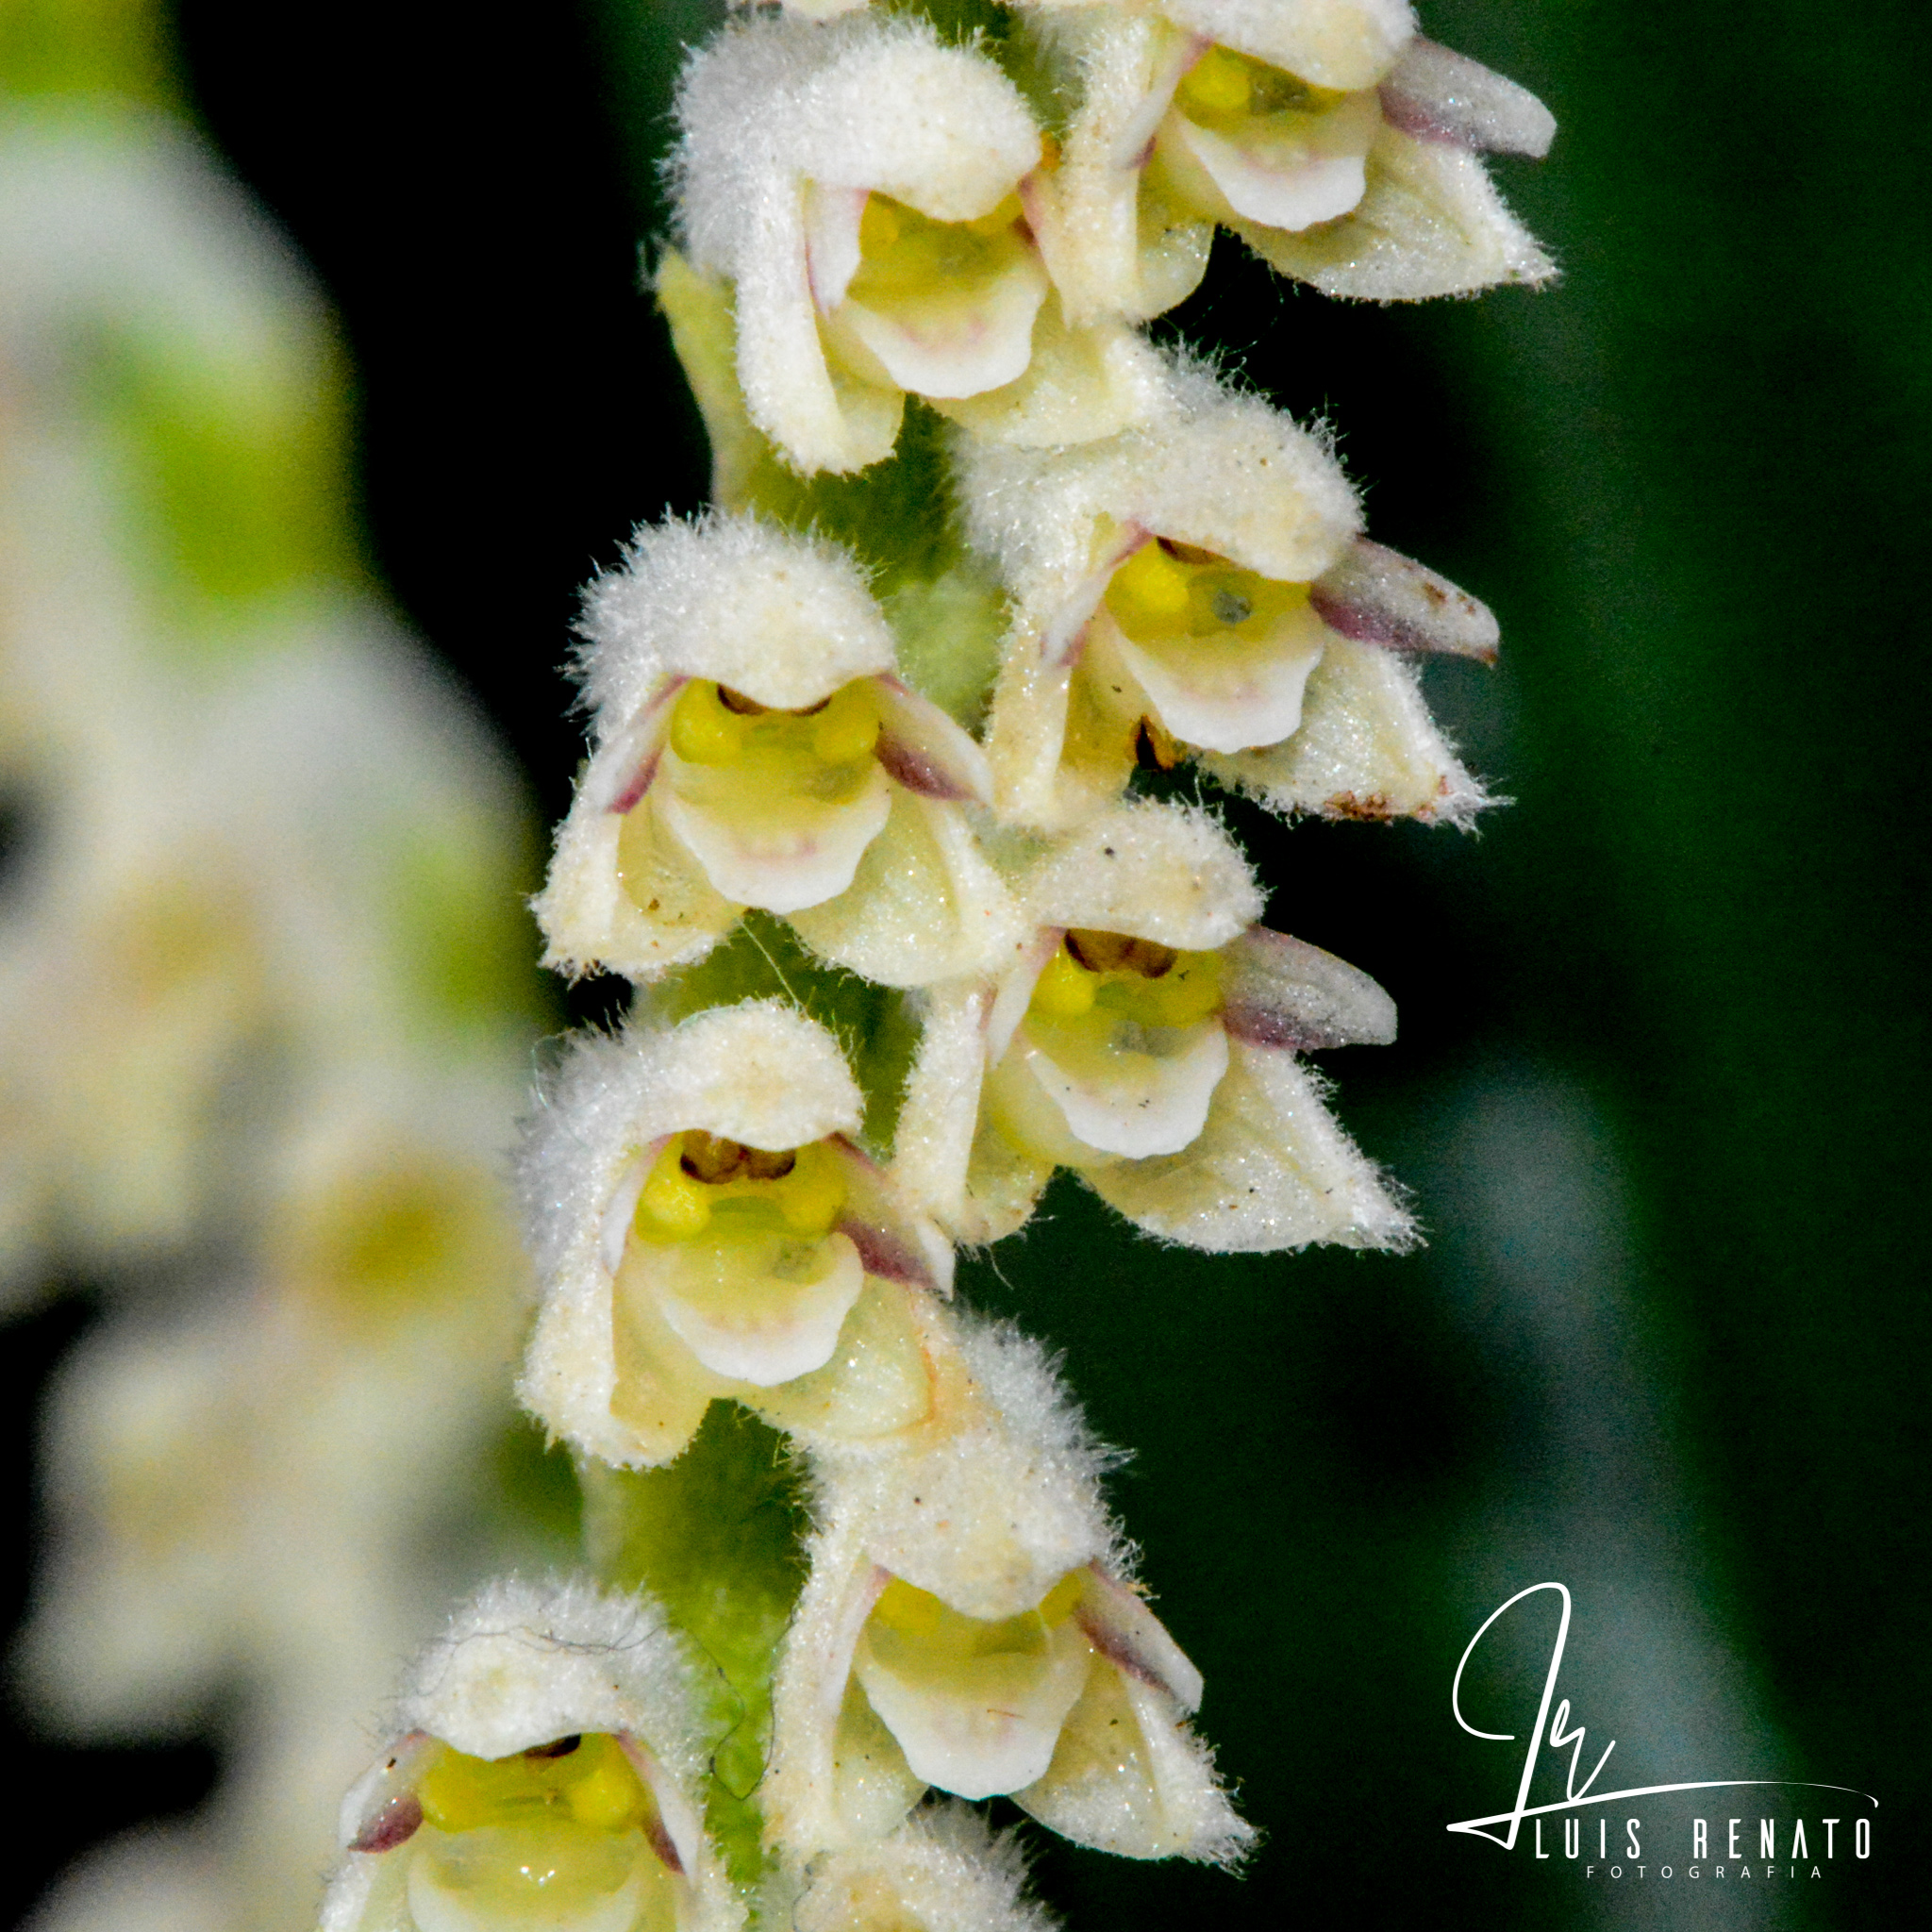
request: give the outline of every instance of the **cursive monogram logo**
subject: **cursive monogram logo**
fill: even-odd
[[[1571,1625],[1572,1597],[1567,1586],[1554,1581],[1528,1586],[1492,1611],[1472,1638],[1459,1661],[1452,1684],[1451,1707],[1456,1722],[1467,1734],[1486,1741],[1517,1742],[1515,1734],[1487,1732],[1467,1722],[1459,1702],[1464,1673],[1485,1636],[1514,1607],[1541,1592],[1554,1592],[1560,1600],[1560,1615],[1532,1732],[1524,1752],[1513,1807],[1506,1811],[1448,1824],[1449,1832],[1483,1837],[1507,1850],[1514,1848],[1523,1821],[1625,1799],[1682,1791],[1771,1786],[1847,1792],[1865,1798],[1875,1811],[1878,1800],[1849,1787],[1801,1780],[1748,1778],[1694,1780],[1599,1791],[1592,1789],[1615,1748],[1614,1739],[1605,1745],[1588,1776],[1577,1782],[1585,1749],[1586,1728],[1573,1724],[1570,1699],[1554,1703]],[[1534,1805],[1529,1802],[1541,1753],[1546,1742],[1552,1751],[1571,1750],[1563,1800]]]

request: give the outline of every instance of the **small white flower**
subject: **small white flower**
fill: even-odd
[[[768,1922],[804,1932],[1052,1932],[1058,1922],[1041,1907],[1024,1898],[1024,1858],[1012,1832],[994,1836],[978,1813],[961,1803],[924,1807],[890,1837],[844,1851],[824,1854],[810,1862],[804,1884],[784,1887],[787,1897],[767,1906]]]
[[[654,1606],[574,1584],[535,1586],[511,1580],[491,1585],[456,1614],[446,1637],[419,1658],[396,1713],[393,1740],[343,1802],[341,1834],[345,1857],[324,1902],[321,1932],[733,1932],[745,1916],[707,1840],[693,1796],[704,1772],[691,1717],[688,1662]]]
[[[1082,104],[1066,139],[1064,158],[1035,198],[1041,242],[1072,320],[1158,315],[1190,294],[1205,272],[1214,225],[1228,226],[1275,268],[1334,294],[1386,301],[1468,292],[1500,282],[1542,282],[1555,271],[1502,201],[1476,155],[1483,148],[1540,155],[1547,150],[1555,124],[1532,95],[1469,60],[1415,39],[1402,50],[1376,35],[1353,57],[1332,60],[1298,54],[1287,40],[1185,20],[1169,6],[1170,24],[1148,14],[1086,13],[1061,31],[1081,72]]]
[[[1318,1242],[1400,1247],[1411,1238],[1408,1220],[1324,1107],[1322,1083],[1294,1058],[1298,1051],[1394,1038],[1393,1004],[1368,976],[1316,948],[1256,924],[1261,899],[1241,854],[1207,813],[1137,801],[1102,814],[1061,841],[1024,882],[1038,937],[995,986],[948,988],[933,1001],[901,1119],[895,1171],[904,1185],[962,1241],[995,1241],[1025,1221],[1057,1165],[1066,1165],[1143,1230],[1191,1246],[1219,1251],[1276,1251]]]
[[[622,1467],[662,1464],[682,1451],[713,1399],[731,1396],[807,1441],[885,1442],[927,1424],[946,1400],[953,1353],[933,1299],[951,1291],[951,1250],[932,1224],[903,1207],[892,1184],[849,1140],[859,1125],[861,1099],[834,1041],[821,1026],[774,1001],[703,1012],[673,1029],[578,1039],[528,1136],[521,1167],[544,1297],[518,1392],[529,1408],[577,1449]]]
[[[1356,498],[1324,443],[1258,400],[1224,389],[1201,370],[1174,368],[1158,421],[1106,441],[1048,455],[958,444],[959,494],[969,538],[997,565],[1016,606],[987,739],[999,813],[1010,822],[1047,828],[1071,826],[1121,792],[1139,757],[1167,765],[1187,755],[1277,810],[1352,818],[1412,817],[1466,824],[1486,800],[1431,721],[1406,657],[1433,650],[1492,657],[1495,624],[1474,600],[1407,560],[1361,541]]]
[[[1072,331],[1062,322],[1024,203],[1042,153],[1041,132],[1012,82],[980,52],[943,45],[927,22],[870,16],[821,25],[811,21],[762,20],[727,29],[689,62],[677,107],[683,140],[676,163],[683,227],[693,263],[735,284],[739,376],[752,419],[801,472],[859,470],[891,451],[908,391],[984,433],[1037,444],[1108,433],[1142,408],[1147,351],[1118,326]]]
[[[848,553],[744,516],[659,525],[638,534],[623,571],[597,580],[587,593],[582,660],[594,746],[535,908],[550,945],[545,963],[575,973],[601,968],[645,979],[704,956],[752,905],[784,916],[818,954],[882,984],[908,985],[974,968],[1006,943],[1009,909],[996,874],[979,853],[961,806],[990,796],[990,775],[978,747],[943,711],[897,678],[891,632]]]
[[[1208,1754],[1184,1723],[1200,1703],[1201,1678],[1122,1574],[1123,1555],[1097,1491],[1108,1455],[1092,1441],[1036,1346],[1008,1329],[977,1328],[962,1340],[979,1400],[949,1436],[909,1453],[873,1458],[820,1457],[823,1524],[812,1544],[812,1567],[774,1682],[774,1756],[763,1790],[771,1837],[794,1860],[863,1844],[892,1830],[929,1786],[974,1799],[1003,1793],[1066,1837],[1126,1856],[1232,1860],[1253,1836],[1216,1785]]]

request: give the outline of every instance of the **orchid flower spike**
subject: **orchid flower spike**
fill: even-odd
[[[1124,803],[1059,841],[1025,882],[1037,938],[995,984],[944,988],[933,1000],[899,1126],[895,1174],[960,1241],[995,1241],[1026,1220],[1057,1165],[1070,1168],[1143,1231],[1190,1246],[1220,1252],[1272,1252],[1320,1242],[1401,1248],[1413,1238],[1408,1217],[1324,1107],[1324,1085],[1295,1056],[1311,1049],[1394,1040],[1393,1002],[1369,976],[1312,946],[1257,925],[1262,898],[1241,853],[1208,812],[1141,801]]]
[[[712,1399],[732,1397],[808,1441],[883,1441],[929,1423],[958,1374],[936,1299],[951,1292],[951,1250],[934,1224],[904,1205],[889,1178],[852,1143],[862,1112],[859,1092],[831,1035],[775,1000],[704,1011],[674,1028],[577,1038],[545,1096],[521,1153],[521,1174],[543,1296],[518,1393],[548,1428],[579,1451],[618,1466],[654,1466],[674,1458],[692,1437]]]
[[[976,846],[962,807],[990,797],[991,779],[980,749],[943,711],[897,678],[892,634],[849,553],[742,514],[641,529],[622,570],[595,580],[586,594],[579,669],[591,712],[592,748],[535,909],[548,941],[547,964],[574,974],[604,969],[644,980],[705,956],[751,906],[783,915],[820,956],[880,983],[905,986],[975,968],[1008,944],[1010,909],[998,878]]]
[[[684,242],[697,269],[724,275],[735,286],[739,375],[752,419],[800,472],[859,470],[891,452],[908,391],[982,434],[1042,444],[1109,433],[1143,408],[1150,352],[1116,323],[1076,331],[1063,325],[1027,210],[1043,139],[1016,87],[984,53],[943,44],[926,21],[866,15],[821,25],[810,20],[758,19],[729,27],[689,61],[676,108],[683,140],[675,162]]]
[[[1553,118],[1530,93],[1458,55],[1403,34],[1408,8],[1378,0],[1270,8],[1252,0],[1164,0],[1144,11],[1080,8],[1058,23],[1057,38],[1080,73],[1081,103],[1066,139],[1063,160],[1034,199],[1039,239],[1071,320],[1148,319],[1184,300],[1204,275],[1215,226],[1229,227],[1277,270],[1340,296],[1386,301],[1466,293],[1499,283],[1541,283],[1555,273],[1548,258],[1502,201],[1477,155],[1484,149],[1542,156],[1555,133]]]
[[[1408,659],[1429,652],[1493,658],[1497,629],[1487,608],[1434,574],[1359,537],[1359,508],[1325,443],[1259,400],[1222,387],[1202,369],[1172,367],[1160,420],[1103,442],[1044,455],[958,442],[958,492],[969,539],[994,562],[1015,601],[987,743],[999,813],[1012,823],[1052,829],[1074,824],[1123,791],[1138,758],[1168,766],[1186,756],[1277,811],[1357,819],[1407,816],[1465,825],[1488,801],[1428,716]]]
[[[1058,1923],[1042,1907],[1024,1898],[1024,1860],[1013,1832],[994,1835],[978,1813],[964,1804],[938,1804],[920,1809],[891,1836],[852,1849],[823,1855],[809,1864],[805,1884],[785,1887],[790,1900],[764,1913],[765,1922],[802,1932],[1054,1932]]]
[[[776,1674],[773,1757],[763,1791],[770,1836],[792,1861],[861,1846],[894,1829],[929,1786],[970,1799],[1006,1794],[1049,1827],[1079,1842],[1127,1856],[1232,1862],[1253,1837],[1217,1785],[1208,1752],[1184,1723],[1200,1703],[1203,1681],[1124,1575],[1122,1550],[1098,1491],[1108,1455],[1094,1442],[1037,1346],[1007,1327],[969,1327],[962,1343],[978,1394],[977,1410],[946,1437],[896,1456],[817,1457],[822,1507],[809,1574]]]
[[[391,1743],[344,1800],[341,1828],[344,1857],[324,1902],[320,1932],[736,1932],[745,1916],[706,1838],[694,1798],[705,1770],[691,1709],[688,1662],[654,1605],[574,1583],[538,1586],[510,1579],[491,1584],[454,1616],[446,1636],[417,1661],[399,1705]]]

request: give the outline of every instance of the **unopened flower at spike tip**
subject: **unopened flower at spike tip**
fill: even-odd
[[[683,138],[675,164],[683,236],[695,265],[734,284],[739,376],[752,419],[801,472],[860,470],[891,451],[908,391],[987,435],[1041,445],[1102,434],[1136,418],[1143,405],[1148,351],[1116,323],[1074,330],[1065,326],[1024,205],[1042,155],[1041,133],[1011,81],[978,50],[942,45],[928,23],[868,15],[820,25],[808,20],[758,20],[727,29],[688,64],[677,108]]]
[[[1081,75],[1082,102],[1067,136],[1063,162],[1035,199],[1040,240],[1071,319],[1158,315],[1187,296],[1204,275],[1215,225],[1229,227],[1276,269],[1335,295],[1386,301],[1466,293],[1502,282],[1541,283],[1555,270],[1497,193],[1478,156],[1485,149],[1541,156],[1555,123],[1531,94],[1468,59],[1418,39],[1375,59],[1305,60],[1247,21],[1182,20],[1171,6],[1172,24],[1148,15],[1077,9],[1057,30]],[[1209,4],[1188,11],[1208,17],[1224,10]]]
[[[897,679],[891,632],[850,556],[836,548],[741,515],[641,530],[622,571],[598,579],[586,595],[580,668],[592,715],[593,755],[580,780],[536,910],[549,944],[546,963],[575,973],[602,968],[646,979],[704,956],[752,905],[784,916],[819,955],[882,984],[909,985],[974,969],[1007,944],[1010,910],[997,876],[979,852],[961,807],[991,794],[982,753],[945,713]]]
[[[675,1028],[577,1040],[525,1144],[521,1170],[544,1297],[518,1392],[543,1423],[577,1449],[621,1466],[659,1465],[683,1450],[713,1399],[731,1396],[808,1441],[883,1442],[925,1425],[952,1399],[958,1370],[934,1299],[951,1291],[951,1248],[848,1138],[859,1126],[860,1096],[830,1034],[776,1001],[704,1011]]]
[[[489,1586],[455,1615],[446,1637],[419,1658],[397,1709],[391,1743],[344,1800],[341,1824],[344,1857],[324,1904],[320,1932],[734,1932],[745,1916],[707,1840],[692,1795],[703,1774],[685,1657],[653,1605],[575,1584],[539,1586],[510,1580]]]
[[[1084,447],[1042,455],[958,443],[960,503],[969,538],[998,568],[1015,601],[987,741],[999,813],[1010,822],[1051,829],[1073,824],[1120,793],[1139,758],[1169,765],[1188,756],[1277,811],[1357,819],[1403,817],[1466,824],[1487,801],[1429,717],[1408,658],[1431,652],[1493,658],[1497,630],[1487,609],[1428,571],[1361,539],[1356,498],[1324,442],[1260,401],[1222,387],[1203,370],[1171,368],[1160,415],[1150,426]]]
[[[1024,883],[1037,938],[997,983],[950,985],[930,995],[923,1042],[899,1124],[895,1169],[904,1186],[962,1241],[995,1241],[1025,1221],[1057,1165],[1066,1165],[1143,1231],[1210,1251],[1281,1251],[1318,1242],[1399,1248],[1412,1237],[1407,1217],[1324,1108],[1322,1083],[1295,1057],[1310,1049],[1394,1039],[1393,1003],[1368,976],[1309,945],[1256,924],[1261,899],[1241,854],[1207,812],[1136,801],[1101,815],[1059,841]]]
[[[1098,1491],[1109,1454],[1093,1442],[1036,1345],[1003,1327],[968,1327],[962,1343],[976,1392],[974,1407],[946,1437],[887,1457],[818,1457],[821,1525],[811,1546],[811,1572],[782,1656],[774,1689],[774,1754],[764,1790],[770,1837],[793,1861],[865,1843],[891,1831],[929,1786],[973,1799],[1006,1793],[1042,1823],[1076,1841],[1126,1856],[1233,1861],[1253,1837],[1217,1785],[1208,1754],[1185,1724],[1201,1699],[1202,1679],[1123,1574],[1123,1554]]]
[[[888,1838],[812,1859],[802,1886],[795,1880],[784,1887],[788,1902],[767,1906],[766,1922],[802,1932],[1053,1932],[1058,1923],[1043,1907],[1024,1898],[1024,1861],[1013,1833],[993,1834],[977,1812],[961,1803],[924,1807]]]

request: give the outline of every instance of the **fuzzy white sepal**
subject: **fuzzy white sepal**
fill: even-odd
[[[1298,1062],[1291,1052],[1232,1041],[1230,1066],[1202,1136],[1182,1154],[1093,1169],[1084,1176],[1097,1193],[1146,1233],[1209,1252],[1282,1252],[1316,1243],[1398,1250],[1414,1244],[1414,1223],[1378,1174],[1327,1112],[1321,1077]]]
[[[1024,376],[1001,388],[958,400],[931,397],[932,405],[983,442],[1028,450],[1051,449],[1111,436],[1148,420],[1158,408],[1163,376],[1159,357],[1141,337],[1116,323],[1102,321],[1070,326],[1056,302],[1041,311],[1034,332],[1032,359]]]
[[[993,983],[972,976],[929,987],[923,995],[920,1042],[905,1091],[894,1138],[891,1173],[905,1194],[962,1241],[980,1242],[996,1238],[969,1202],[966,1191],[970,1158],[980,1113],[980,1094],[986,1069],[987,1031],[994,1000]]]
[[[790,918],[800,938],[819,956],[879,984],[915,988],[956,975],[991,970],[1013,947],[1019,929],[1017,913],[1000,875],[987,859],[960,807],[895,788],[888,824],[861,858],[848,891]]]
[[[803,1881],[783,1885],[784,1900],[773,1899],[768,1920],[805,1932],[1054,1932],[1057,1922],[1043,1907],[1023,1896],[1026,1862],[1014,1833],[993,1834],[978,1812],[964,1805],[949,1802],[922,1807],[887,1839],[841,1852],[826,1854],[809,1863]]]
[[[579,1582],[539,1584],[512,1578],[491,1583],[453,1614],[444,1636],[413,1663],[396,1706],[394,1731],[425,1733],[473,1756],[495,1759],[574,1732],[628,1732],[643,1741],[666,1770],[692,1788],[704,1770],[691,1709],[691,1666],[660,1612],[648,1599],[602,1591]]]
[[[935,1595],[963,1614],[991,1619],[1014,1615],[1039,1602],[1061,1576],[1091,1559],[1115,1560],[1120,1549],[1098,1487],[1113,1455],[1094,1440],[1041,1346],[1005,1324],[959,1323],[958,1347],[971,1381],[970,1394],[945,1426],[890,1457],[827,1454],[816,1458],[824,1538],[855,1539],[850,1552]]]
[[[1200,754],[1199,762],[1215,779],[1286,815],[1312,813],[1332,819],[1382,820],[1408,817],[1467,828],[1492,800],[1462,764],[1428,712],[1415,670],[1386,649],[1335,636],[1307,680],[1301,726],[1287,742],[1265,749],[1228,754]]]
[[[1233,228],[1270,266],[1335,296],[1387,303],[1463,294],[1504,284],[1541,285],[1556,276],[1555,264],[1508,208],[1478,157],[1463,146],[1406,133],[1386,120],[1368,155],[1365,195],[1354,210],[1340,219],[1298,233],[1238,221]]]
[[[1209,1748],[1191,1731],[1172,1696],[1132,1671],[1095,1664],[1083,1697],[1062,1727],[1053,1763],[1044,1778],[1014,1795],[1015,1801],[1043,1824],[1075,1842],[1120,1856],[1146,1858],[1183,1857],[1221,1865],[1235,1864],[1253,1843],[1256,1833],[1234,1810],[1215,1776]]]
[[[1261,916],[1264,897],[1243,853],[1212,814],[1201,808],[1126,798],[1057,841],[1018,884],[1024,906],[1036,927],[1078,927],[1123,933],[1183,950],[1213,950],[1225,945]]]
[[[1016,89],[993,62],[974,49],[944,46],[928,23],[865,15],[830,22],[762,20],[732,25],[691,58],[676,107],[683,138],[675,163],[684,236],[695,264],[735,282],[740,378],[751,417],[804,473],[862,469],[891,451],[903,400],[898,390],[866,380],[829,359],[814,291],[807,201],[811,191],[880,192],[939,222],[961,223],[987,215],[1039,164],[1041,135]]]
[[[1095,8],[1058,22],[1056,35],[1064,58],[1078,73],[1079,107],[1067,131],[1059,166],[1036,176],[1028,195],[1029,213],[1068,321],[1088,325],[1108,316],[1141,322],[1164,313],[1190,295],[1205,275],[1213,238],[1213,223],[1144,191],[1143,173],[1150,143],[1181,76],[1200,51],[1192,40],[1169,28],[1156,15]]]
[[[712,679],[774,708],[808,707],[853,678],[891,672],[895,661],[891,633],[851,555],[835,544],[784,530],[755,516],[713,511],[691,522],[675,519],[640,528],[625,547],[622,568],[595,577],[585,591],[576,670],[592,715],[592,744],[600,752],[623,735],[669,681],[680,677]]]

